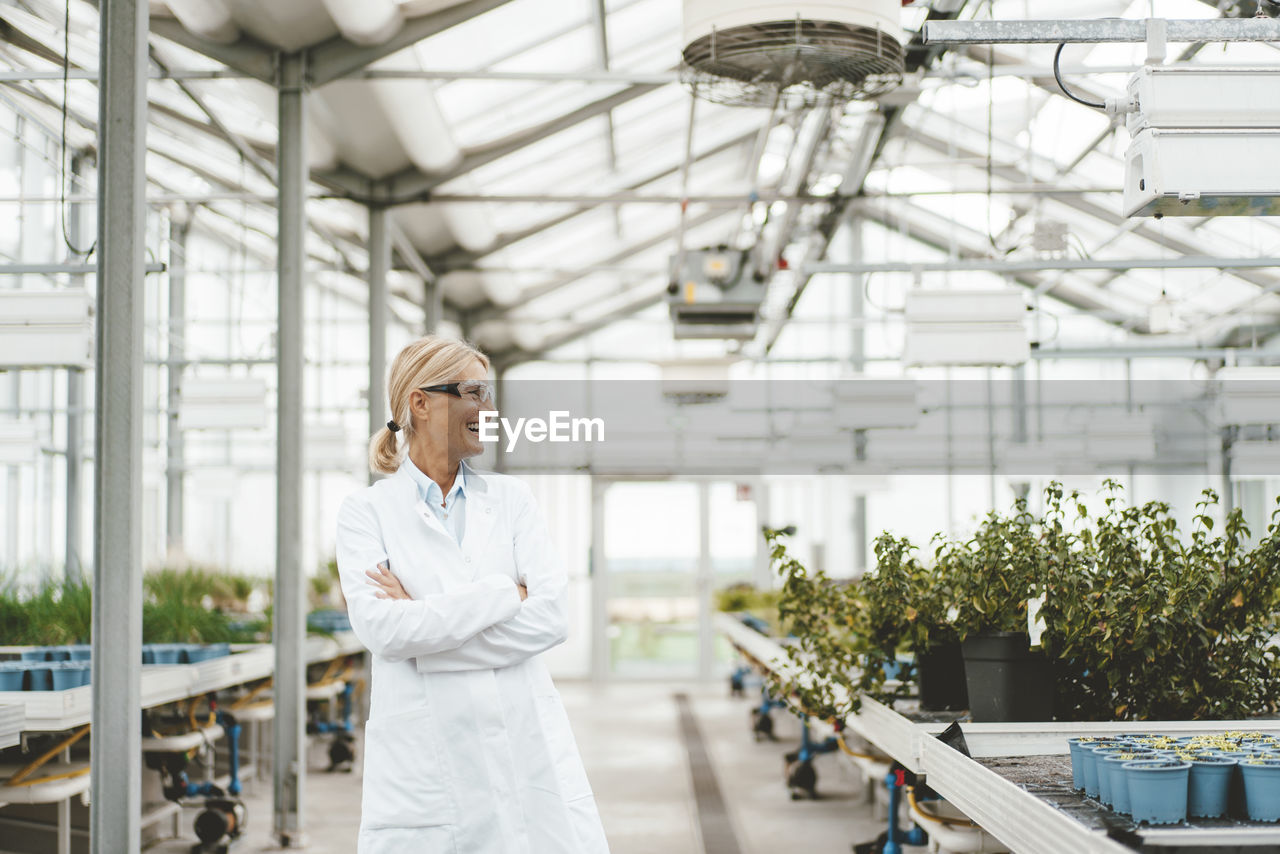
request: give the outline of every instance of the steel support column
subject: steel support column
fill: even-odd
[[[387,418],[386,371],[386,332],[388,324],[388,288],[387,277],[391,262],[391,243],[388,225],[388,209],[384,206],[369,206],[368,211],[368,231],[369,337],[369,430],[371,436],[383,428]],[[368,477],[371,484],[380,477],[371,471]]]
[[[81,550],[83,539],[83,446],[84,396],[85,374],[82,369],[74,367],[68,370],[66,431],[66,486],[64,576],[69,583],[80,580],[84,572]]]
[[[714,575],[710,538],[711,511],[710,494],[711,482],[702,478],[697,483],[699,530],[699,552],[696,585],[698,608],[698,680],[706,685],[712,680],[714,666],[715,634],[712,626]]]
[[[273,622],[275,652],[274,785],[274,838],[282,848],[305,844],[303,832],[305,765],[305,626],[301,540],[302,478],[303,298],[306,222],[305,204],[308,175],[305,134],[306,62],[304,54],[280,56],[279,70],[277,171],[278,175],[278,315],[277,512],[276,577]]]
[[[184,494],[185,442],[180,420],[181,390],[185,359],[186,314],[185,310],[186,260],[186,244],[190,223],[179,216],[171,217],[169,233],[169,283],[167,337],[168,349],[166,371],[167,386],[166,479],[166,546],[170,556],[184,554]]]
[[[591,518],[590,569],[592,601],[591,679],[602,683],[610,677],[610,648],[608,602],[608,574],[605,535],[605,496],[610,482],[593,474],[591,478]]]
[[[142,614],[141,519],[142,399],[145,244],[145,157],[148,6],[143,0],[111,0],[100,5],[100,62],[98,164],[98,268],[96,313],[94,570],[92,614],[92,705],[90,849],[94,854],[132,854],[140,849],[141,789],[141,656]]]
[[[850,366],[855,373],[862,373],[866,367],[865,327],[863,322],[865,315],[865,297],[863,276],[855,272],[850,275],[851,312],[850,337]],[[852,522],[853,554],[853,577],[861,577],[868,569],[867,526],[867,496],[864,489],[855,495]],[[849,217],[844,227],[846,234],[842,253],[852,263],[861,263],[863,259],[863,220],[855,214]],[[855,459],[859,461],[865,460],[868,440],[867,430],[857,430],[855,434]]]
[[[79,581],[83,576],[85,567],[81,552],[83,541],[83,429],[85,409],[84,398],[85,371],[78,367],[68,369],[67,386],[66,446],[65,450],[66,482],[64,577],[69,582]],[[67,220],[72,243],[76,246],[83,246],[83,206],[73,205],[68,209]],[[73,189],[79,186],[83,171],[84,155],[76,152],[71,158],[70,167]],[[76,277],[71,280],[76,287],[85,287],[83,277]]]

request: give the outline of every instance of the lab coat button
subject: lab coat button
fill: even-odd
[[[487,514],[491,514],[492,512],[492,508],[486,508],[486,512]]]
[[[466,557],[465,559],[465,563],[469,564],[472,562],[470,557]]]

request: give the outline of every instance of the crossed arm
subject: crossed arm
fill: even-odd
[[[549,534],[531,494],[525,490],[513,515],[512,530],[518,581],[498,572],[444,593],[412,598],[390,568],[372,511],[366,503],[349,500],[340,513],[338,562],[354,630],[371,651],[393,660],[415,659],[419,673],[488,669],[515,665],[564,641],[567,635],[566,607],[567,579],[552,547]]]

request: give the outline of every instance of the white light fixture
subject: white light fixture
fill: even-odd
[[[1230,448],[1231,460],[1231,477],[1235,480],[1255,480],[1273,478],[1280,478],[1280,441],[1263,441],[1247,440],[1233,443]]]
[[[860,378],[837,381],[833,386],[835,422],[843,429],[905,428],[914,427],[920,418],[920,406],[918,402],[918,384],[912,379],[872,379]]]
[[[183,429],[195,430],[202,429],[263,429],[266,425],[266,381],[256,377],[191,377],[183,380],[181,389],[180,422]]]
[[[661,371],[661,391],[665,398],[681,403],[704,403],[723,399],[729,394],[730,386],[729,369],[736,359],[706,359],[663,362],[658,363]]]
[[[1177,316],[1175,303],[1162,291],[1161,296],[1148,308],[1148,333],[1153,334],[1167,334],[1172,331],[1179,321]]]
[[[39,455],[38,429],[33,422],[14,419],[0,419],[0,465],[9,466],[27,465],[35,463]]]
[[[1084,453],[1083,440],[1079,438],[1073,440],[1050,440],[1008,444],[998,449],[998,470],[1007,475],[1018,475],[1033,476],[1058,474],[1079,461]]]
[[[90,295],[82,288],[64,289],[21,289],[0,291],[0,366],[30,367],[39,366],[69,366],[90,367],[93,361],[93,330]]]
[[[1149,417],[1139,414],[1127,414],[1121,415],[1099,414],[1089,420],[1085,436],[1085,456],[1089,461],[1105,463],[1148,461],[1156,458],[1156,445],[1154,427]]]
[[[1280,423],[1280,370],[1266,367],[1227,367],[1216,372],[1213,381],[1217,399],[1216,416],[1220,425],[1243,425]]]
[[[1024,322],[1026,306],[1021,290],[1003,289],[928,290],[914,289],[907,292],[905,303],[906,335],[903,361],[909,365],[963,365],[980,366],[1015,365],[1025,363],[1030,355],[1030,345]]]

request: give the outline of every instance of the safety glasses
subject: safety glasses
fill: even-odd
[[[471,400],[484,404],[491,404],[494,400],[494,390],[492,385],[483,381],[462,381],[419,388],[424,392],[435,392],[446,393],[459,398]]]

